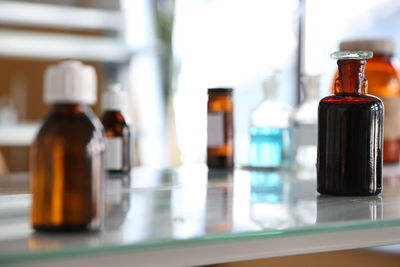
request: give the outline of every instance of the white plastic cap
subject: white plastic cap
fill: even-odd
[[[121,90],[121,88],[119,84],[112,84],[114,85],[110,85],[108,89],[103,93],[102,98],[102,106],[103,110],[109,110],[120,111],[125,110],[125,109],[127,105],[127,95],[126,91]]]
[[[395,44],[393,39],[387,38],[380,38],[378,39],[363,39],[347,41],[344,41],[340,43],[340,50],[343,51],[372,51],[375,53],[379,53],[387,55],[391,55],[394,54],[395,50]]]
[[[96,103],[97,98],[96,91],[97,84],[96,77],[96,73],[93,67],[88,65],[84,65],[82,62],[69,60],[61,62],[56,65],[49,66],[45,72],[44,83],[44,101],[49,104],[56,103],[73,103],[92,104]]]

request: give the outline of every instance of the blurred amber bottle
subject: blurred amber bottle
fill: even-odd
[[[50,113],[45,120],[32,146],[30,158],[30,183],[32,195],[31,220],[32,225],[36,230],[53,231],[69,231],[96,230],[101,227],[104,171],[103,160],[104,144],[102,127],[100,122],[87,105],[96,103],[96,75],[93,68],[76,61],[67,61],[48,68],[45,75],[45,102],[53,105]]]
[[[233,111],[232,88],[210,88],[208,91],[208,108],[207,131],[207,164],[209,168],[233,168],[234,164],[234,142],[233,138],[234,134],[233,125]]]
[[[128,172],[131,168],[131,131],[124,113],[127,105],[127,99],[126,92],[121,90],[118,85],[112,85],[103,95],[102,104],[104,112],[101,118],[105,131],[106,142],[105,161],[105,167],[108,172]]]
[[[394,45],[394,41],[390,39],[372,39],[368,40],[363,40],[345,41],[340,44],[340,51],[351,50],[366,50],[373,51],[374,57],[367,60],[366,70],[365,74],[368,79],[368,93],[379,97],[383,102],[385,107],[384,126],[384,138],[383,161],[386,163],[397,163],[400,159],[400,77],[398,71],[393,63]]]

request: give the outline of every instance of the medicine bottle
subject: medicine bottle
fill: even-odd
[[[270,168],[287,167],[291,166],[293,155],[290,118],[292,113],[292,107],[288,104],[278,98],[278,81],[275,74],[263,81],[264,97],[262,101],[251,114],[250,118],[251,123],[249,131],[250,138],[249,159],[249,165],[253,167],[265,167]]]
[[[104,167],[103,162],[104,147],[103,130],[101,123],[88,106],[96,102],[96,76],[94,68],[77,61],[65,61],[47,68],[44,79],[44,101],[52,105],[51,111],[43,123],[32,145],[30,157],[30,183],[32,195],[31,222],[34,229],[46,231],[73,231],[96,230],[100,229],[102,220]]]
[[[365,76],[365,69],[366,59],[373,57],[371,52],[360,51],[356,52],[345,51],[333,53],[331,57],[338,60],[338,77],[336,81],[335,93],[322,99],[319,104],[318,117],[317,177],[317,191],[322,194],[357,196],[361,195],[378,195],[382,189],[382,157],[383,135],[383,120],[384,110],[382,101],[377,97],[367,94],[367,80]]]
[[[208,106],[207,129],[207,164],[209,168],[233,168],[234,164],[234,143],[233,136],[234,138],[233,119],[233,111],[232,88],[210,88],[208,91]]]
[[[112,85],[104,92],[102,99],[102,105],[104,112],[101,118],[105,131],[106,142],[105,161],[105,167],[108,172],[128,172],[131,168],[131,134],[130,127],[128,124],[127,117],[125,114],[127,106],[127,96],[126,91],[122,91],[119,85]]]
[[[393,39],[369,39],[365,40],[344,41],[340,45],[340,50],[368,50],[373,51],[374,55],[373,58],[367,60],[368,63],[365,72],[368,79],[368,93],[379,97],[383,102],[385,107],[384,122],[384,134],[383,161],[386,163],[396,163],[400,161],[400,79],[398,71],[393,63],[393,57],[395,45]]]

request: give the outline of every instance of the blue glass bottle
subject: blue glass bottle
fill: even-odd
[[[289,105],[277,99],[277,83],[276,78],[272,76],[264,82],[264,100],[251,114],[250,140],[249,159],[249,165],[253,167],[261,167],[274,168],[289,165],[292,159],[291,137],[290,120],[292,109]]]

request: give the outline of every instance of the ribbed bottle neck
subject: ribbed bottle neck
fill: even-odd
[[[350,59],[344,59],[342,60],[338,60],[338,78],[336,79],[335,90],[335,94],[367,94],[367,81],[365,77],[365,70],[366,60]]]

